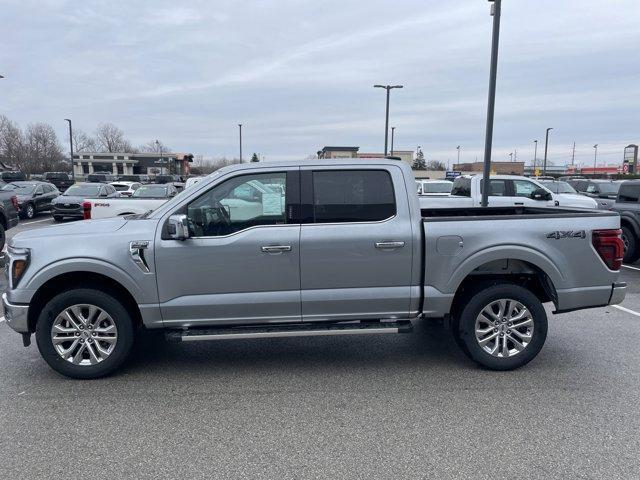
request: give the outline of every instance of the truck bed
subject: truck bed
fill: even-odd
[[[524,216],[536,216],[536,218],[556,218],[597,217],[618,216],[616,212],[600,210],[572,208],[506,206],[504,207],[483,207],[461,208],[421,208],[421,214],[424,222],[434,221],[463,220],[459,217],[468,217],[469,220],[481,220],[502,219],[521,218]]]

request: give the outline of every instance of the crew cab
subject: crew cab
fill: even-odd
[[[619,281],[622,252],[619,215],[610,211],[512,206],[421,210],[411,167],[393,160],[340,160],[252,163],[224,167],[147,214],[80,222],[21,232],[10,240],[7,263],[8,287],[3,296],[6,322],[29,344],[34,332],[41,356],[55,371],[73,378],[94,378],[109,374],[122,365],[134,347],[134,335],[162,328],[170,341],[187,342],[276,337],[410,333],[415,321],[445,318],[462,350],[473,360],[488,369],[507,370],[523,366],[539,354],[547,336],[547,315],[543,304],[550,303],[556,313],[621,303],[627,285]]]
[[[489,201],[490,206],[568,207],[575,208],[596,208],[597,204],[593,199],[578,195],[556,195],[538,181],[530,178],[511,175],[492,175],[490,180]],[[440,197],[434,197],[420,196],[420,205],[424,208],[458,208],[477,207],[481,205],[482,189],[482,175],[463,175],[455,179],[453,185],[450,196]]]

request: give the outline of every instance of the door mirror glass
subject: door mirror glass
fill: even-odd
[[[186,215],[182,214],[177,214],[169,217],[167,227],[167,232],[170,238],[176,240],[185,240],[189,237],[188,220]]]
[[[540,188],[535,190],[531,193],[531,194],[530,198],[534,200],[543,201],[547,201],[552,199],[552,197],[551,193],[544,189]]]

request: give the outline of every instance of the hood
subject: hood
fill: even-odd
[[[555,196],[561,207],[595,208],[597,208],[597,202],[592,198],[577,194],[556,194]]]
[[[125,225],[127,221],[123,216],[103,219],[93,220],[85,220],[30,230],[19,233],[14,236],[10,243],[11,245],[26,246],[28,239],[44,238],[42,237],[50,238],[58,236],[100,235],[117,231]]]
[[[64,204],[66,203],[73,204],[75,203],[80,204],[88,197],[74,196],[70,196],[60,195],[52,200],[52,203],[59,204]]]

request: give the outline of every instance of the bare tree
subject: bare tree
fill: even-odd
[[[89,152],[94,152],[98,150],[98,144],[97,139],[88,135],[84,132],[79,129],[74,130],[72,135],[74,152],[76,153]]]
[[[0,159],[8,166],[14,166],[20,169],[27,158],[27,148],[24,134],[18,125],[10,120],[5,115],[0,115]]]
[[[172,151],[171,147],[168,146],[157,140],[151,140],[145,144],[138,147],[138,151],[146,153],[167,153]]]
[[[446,166],[444,162],[436,160],[429,160],[426,164],[426,168],[427,170],[436,171],[444,171],[446,170]]]
[[[96,137],[98,145],[101,151],[110,153],[121,152],[132,152],[131,144],[126,139],[123,131],[116,126],[110,123],[100,124],[96,131]]]
[[[28,159],[21,164],[21,170],[27,173],[40,173],[46,171],[50,171],[59,168],[64,158],[61,146],[56,133],[51,125],[44,123],[28,124],[25,134],[25,138],[28,154]]]

